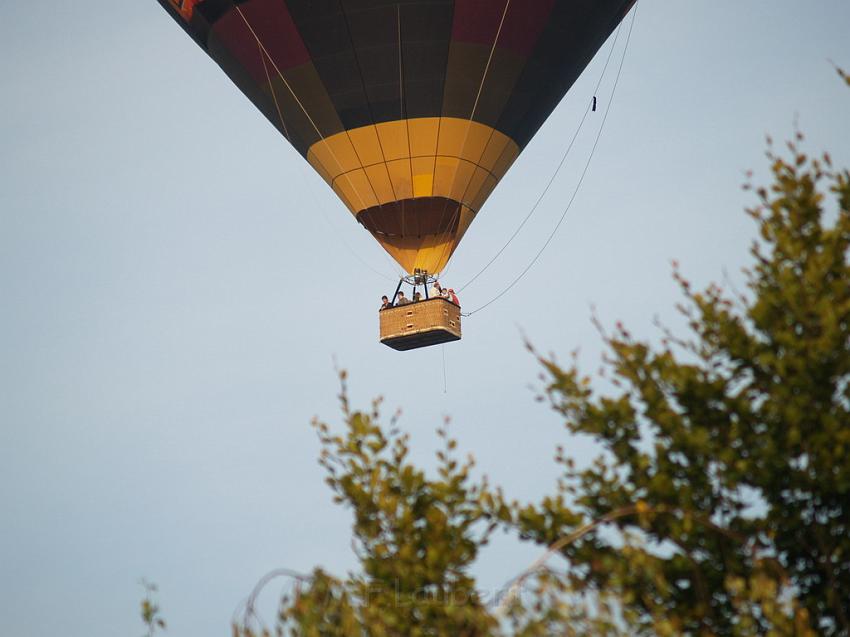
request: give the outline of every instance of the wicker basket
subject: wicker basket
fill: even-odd
[[[461,327],[460,308],[446,299],[434,298],[388,309],[379,312],[380,322],[380,341],[391,348],[402,351],[453,341],[461,339]]]

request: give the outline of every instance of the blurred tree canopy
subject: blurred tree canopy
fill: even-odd
[[[574,363],[566,367],[538,354],[545,373],[545,394],[571,434],[588,436],[599,445],[600,455],[592,464],[578,469],[564,448],[555,455],[563,473],[552,493],[533,503],[512,502],[501,489],[473,476],[473,460],[458,458],[455,441],[442,429],[437,475],[429,475],[410,461],[408,439],[393,420],[382,426],[377,401],[369,411],[351,410],[343,387],[344,430],[339,434],[322,421],[314,423],[323,447],[321,460],[336,501],[353,511],[353,543],[362,569],[341,579],[319,570],[301,579],[281,604],[278,626],[270,630],[254,624],[249,613],[233,627],[236,637],[275,633],[300,636],[551,635],[850,635],[850,180],[850,172],[834,168],[828,155],[810,157],[801,150],[801,133],[783,151],[767,150],[773,181],[754,190],[757,203],[748,212],[758,229],[743,293],[714,286],[696,291],[674,265],[689,331],[682,336],[664,328],[658,345],[635,338],[621,325],[602,335],[608,347],[603,374],[614,390],[601,394]],[[497,528],[540,545],[542,558],[496,598],[483,597],[469,569]]]

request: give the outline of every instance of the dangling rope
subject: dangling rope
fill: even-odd
[[[441,345],[442,355],[443,378],[444,384],[444,394],[447,393],[447,376],[446,369],[445,348],[445,344]]]
[[[591,105],[588,106],[560,161],[545,187],[525,217],[505,243],[482,269],[477,272],[473,277],[459,288],[457,292],[462,292],[492,265],[517,236],[539,206],[553,184],[565,163],[584,125],[591,110]],[[595,104],[596,97],[607,70],[620,34],[622,23],[617,29],[605,63],[594,90],[593,104]]]
[[[596,150],[611,108],[621,74],[632,33],[637,11],[637,3],[633,11],[626,41],[610,97],[599,129],[582,173],[569,201],[556,225],[541,248],[527,266],[511,283],[492,299],[483,305],[468,313],[462,315],[468,317],[484,309],[502,297],[516,285],[534,265],[551,242],[569,212],[586,175]]]

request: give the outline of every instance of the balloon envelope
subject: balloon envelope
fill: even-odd
[[[496,185],[630,8],[633,0],[200,0],[158,0],[334,190],[354,216],[404,269],[440,273]]]

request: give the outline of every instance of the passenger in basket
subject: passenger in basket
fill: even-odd
[[[411,301],[405,297],[403,291],[399,291],[396,303],[396,306],[401,306],[409,304]]]
[[[449,300],[454,304],[460,307],[460,303],[458,298],[453,289],[450,288],[448,291],[449,296]]]
[[[441,288],[440,296],[445,299],[449,299],[449,290],[446,288]]]
[[[382,304],[380,308],[381,311],[393,307],[392,303],[391,303],[386,295],[385,295],[383,296],[382,297]]]
[[[415,292],[413,298],[413,302],[420,302],[421,300],[421,293],[417,292]]]
[[[433,298],[437,298],[442,296],[443,290],[438,281],[434,281],[433,287],[431,288],[429,296]]]

